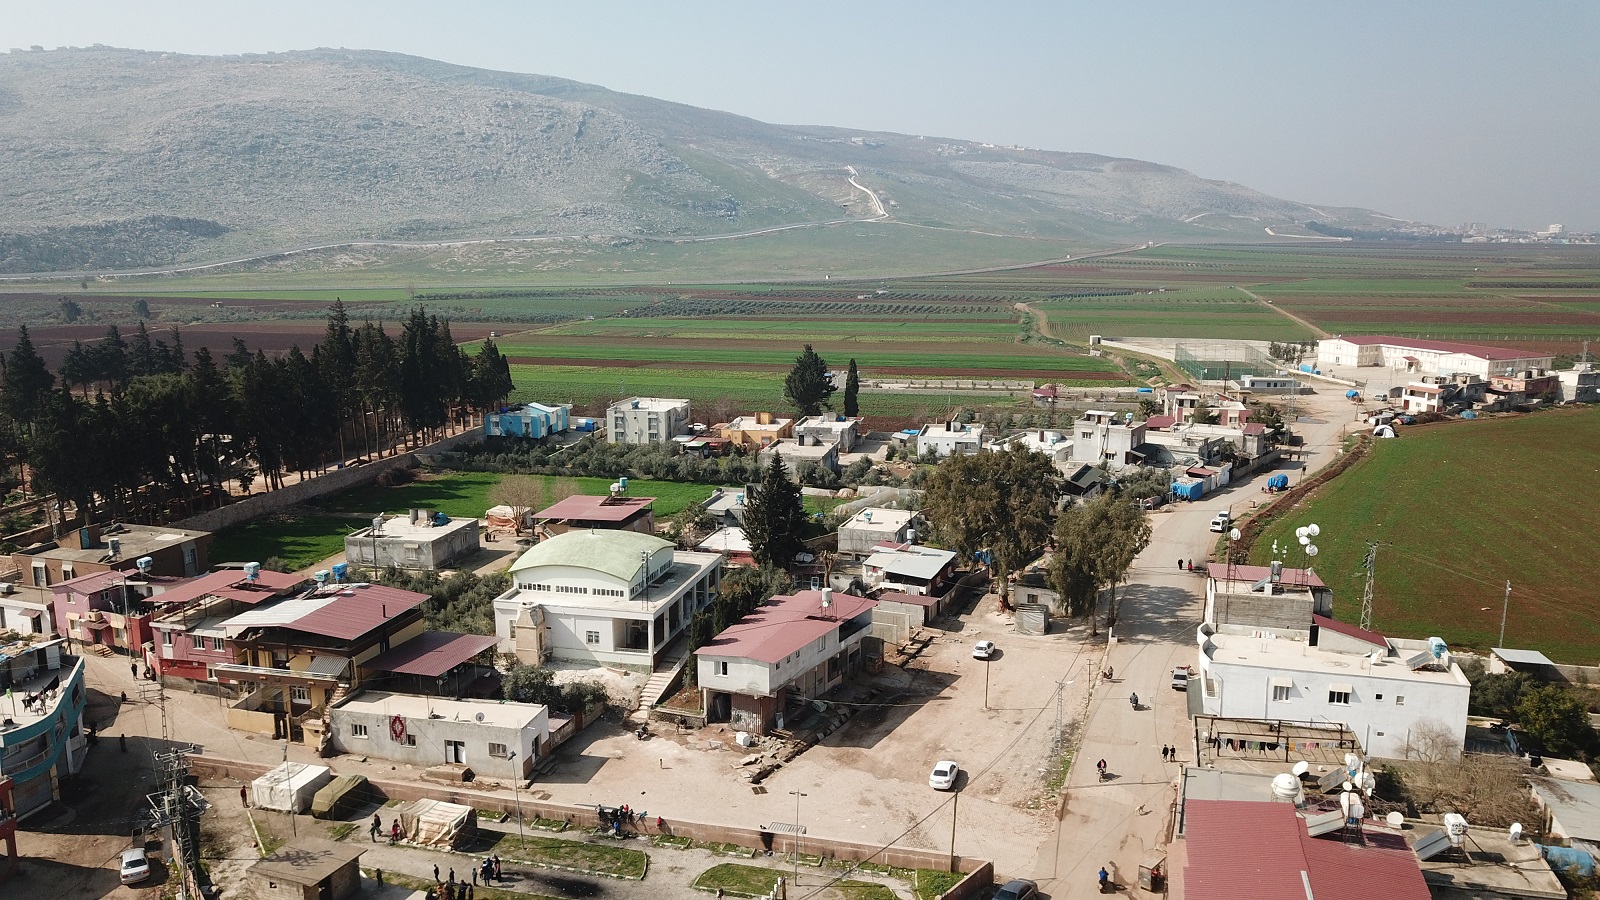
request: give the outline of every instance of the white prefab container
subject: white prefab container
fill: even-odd
[[[259,808],[299,813],[309,810],[315,793],[333,779],[331,768],[293,762],[285,762],[253,781],[251,791],[253,804]]]

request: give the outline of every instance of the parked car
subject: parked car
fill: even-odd
[[[994,896],[993,900],[1033,900],[1037,897],[1038,891],[1037,885],[1034,881],[1023,879],[1015,879],[1005,883]]]
[[[983,640],[976,643],[972,650],[973,659],[986,660],[990,659],[996,648],[994,642],[989,640]]]
[[[1172,669],[1171,681],[1171,685],[1173,689],[1186,691],[1191,671],[1189,666],[1179,666]]]
[[[143,847],[125,850],[121,855],[120,878],[122,884],[131,884],[140,882],[148,878],[151,872],[147,856]]]
[[[1231,512],[1223,511],[1216,514],[1210,522],[1209,527],[1209,531],[1220,533],[1225,531],[1229,528],[1231,521]]]
[[[959,765],[952,761],[939,761],[935,766],[929,778],[929,786],[937,790],[950,790],[954,788],[959,772]]]

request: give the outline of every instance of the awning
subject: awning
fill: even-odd
[[[337,677],[342,676],[347,672],[350,660],[347,658],[335,656],[315,656],[303,672],[314,675]]]
[[[491,648],[497,643],[497,638],[492,636],[438,632],[425,632],[412,640],[365,663],[361,667],[368,670],[433,677],[440,677]]]
[[[1293,687],[1293,682],[1291,678],[1285,677],[1275,677],[1271,679],[1271,687]]]
[[[1347,693],[1354,693],[1353,685],[1347,683],[1332,683],[1329,687],[1330,692]]]

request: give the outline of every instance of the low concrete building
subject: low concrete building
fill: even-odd
[[[394,516],[348,535],[345,540],[346,558],[351,565],[377,569],[394,568],[405,570],[434,571],[448,567],[478,551],[480,547],[480,525],[476,518],[452,518],[429,510],[417,509],[404,516]]]
[[[859,430],[863,420],[859,417],[847,417],[835,414],[825,414],[817,416],[803,417],[794,424],[793,435],[797,443],[803,445],[836,445],[839,453],[849,453],[863,436]]]
[[[922,455],[931,452],[940,459],[961,455],[972,455],[982,451],[984,443],[985,426],[977,424],[963,424],[952,420],[946,423],[928,424],[922,427],[917,438],[917,452]]]
[[[1219,631],[1216,625],[1206,622],[1196,630],[1199,678],[1190,682],[1191,704],[1204,714],[1240,719],[1335,722],[1345,725],[1375,757],[1407,758],[1417,727],[1427,724],[1442,729],[1458,751],[1464,746],[1470,683],[1446,652],[1436,656],[1428,642],[1398,640],[1322,618],[1300,633],[1235,634]]]
[[[608,408],[606,418],[608,443],[618,444],[645,445],[671,442],[675,437],[688,431],[691,423],[690,402],[686,399],[669,399],[634,397],[611,404]]]
[[[794,436],[794,419],[775,417],[771,412],[760,412],[753,415],[739,416],[726,423],[715,425],[718,436],[734,447],[745,450],[761,450],[773,445],[779,441]]]
[[[210,533],[194,530],[118,523],[106,526],[87,526],[70,533],[52,544],[25,549],[11,554],[12,561],[20,574],[21,583],[41,588],[80,576],[107,571],[136,572],[139,559],[149,558],[148,574],[173,577],[193,577],[203,573],[210,566],[208,553],[212,537]]]
[[[1486,378],[1493,374],[1532,368],[1548,369],[1552,366],[1554,356],[1533,351],[1403,337],[1363,335],[1328,338],[1318,341],[1317,364],[1324,372],[1335,366],[1348,368],[1372,366],[1383,366],[1402,372],[1443,375],[1464,372]]]
[[[1445,389],[1437,385],[1417,383],[1410,383],[1401,388],[1398,399],[1400,408],[1405,412],[1413,415],[1418,414],[1440,412]]]
[[[1333,593],[1311,569],[1279,568],[1275,573],[1271,567],[1224,563],[1208,563],[1203,621],[1214,623],[1221,630],[1259,630],[1299,632],[1309,628],[1315,616],[1332,617]]]
[[[544,539],[570,531],[595,529],[632,531],[644,534],[653,534],[655,530],[654,497],[631,497],[620,493],[606,496],[572,495],[532,515],[538,537]]]
[[[693,548],[699,552],[721,554],[729,566],[756,566],[753,549],[742,526],[723,526],[706,537]]]
[[[13,808],[18,816],[26,816],[60,797],[60,780],[80,771],[88,749],[82,726],[86,701],[83,658],[69,654],[66,641],[58,638],[41,641],[23,640],[0,644],[0,693],[10,693],[13,699],[6,705],[5,726],[0,729],[0,773],[13,782]]]
[[[342,843],[307,838],[294,840],[251,865],[246,872],[246,880],[253,896],[265,900],[343,900],[361,891],[359,860],[366,850],[358,843]]]
[[[550,538],[527,551],[509,568],[514,586],[494,601],[496,630],[502,652],[513,653],[525,662],[538,663],[551,659],[652,671],[668,646],[684,632],[693,616],[709,604],[720,586],[723,558],[717,554],[675,550],[671,542],[634,531],[572,531]]]
[[[784,725],[806,709],[809,701],[822,695],[860,669],[866,657],[862,643],[870,634],[874,601],[824,588],[776,597],[695,651],[697,674],[708,721],[727,721],[734,728],[765,734]]]
[[[1114,468],[1142,463],[1143,458],[1132,453],[1134,449],[1146,443],[1146,423],[1112,412],[1099,410],[1088,410],[1074,425],[1071,447],[1071,462],[1093,465],[1105,463]]]
[[[774,455],[781,455],[791,479],[797,482],[801,481],[802,469],[808,464],[820,467],[835,473],[841,472],[838,446],[834,444],[800,444],[793,440],[785,440],[765,447],[758,455],[758,461],[763,467],[769,466]]]
[[[329,741],[337,752],[390,760],[417,766],[462,765],[487,778],[529,778],[539,757],[546,751],[550,736],[548,710],[544,705],[482,700],[459,700],[364,690],[339,701],[329,710]]]
[[[1555,373],[1560,384],[1562,402],[1574,402],[1589,403],[1600,402],[1600,371],[1591,363],[1579,363],[1569,370],[1562,370]]]
[[[1300,393],[1301,385],[1297,379],[1286,375],[1246,375],[1239,381],[1241,389],[1255,393]]]
[[[1047,572],[1037,568],[1014,576],[1011,592],[1011,601],[1013,605],[1022,604],[1038,604],[1046,606],[1054,610],[1061,608],[1058,595]]]
[[[1049,458],[1057,470],[1065,474],[1075,469],[1076,465],[1072,460],[1073,443],[1067,434],[1059,431],[1038,429],[1016,434],[991,442],[990,449],[996,451],[1003,451],[1014,447],[1018,447],[1042,454]]]
[[[904,545],[881,547],[862,563],[862,579],[869,589],[893,590],[911,594],[942,595],[947,591],[953,575],[957,556],[954,552],[927,547]]]
[[[538,439],[566,432],[569,426],[570,404],[551,406],[533,402],[515,407],[503,407],[497,412],[484,415],[485,437],[517,437]]]
[[[919,512],[908,510],[869,507],[860,511],[838,527],[837,550],[842,559],[863,559],[877,552],[880,544],[910,544],[915,542]]]

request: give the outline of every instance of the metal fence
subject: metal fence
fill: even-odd
[[[1261,350],[1248,343],[1240,341],[1182,341],[1175,344],[1174,363],[1185,373],[1199,382],[1235,380],[1245,376],[1273,374],[1280,370]]]

